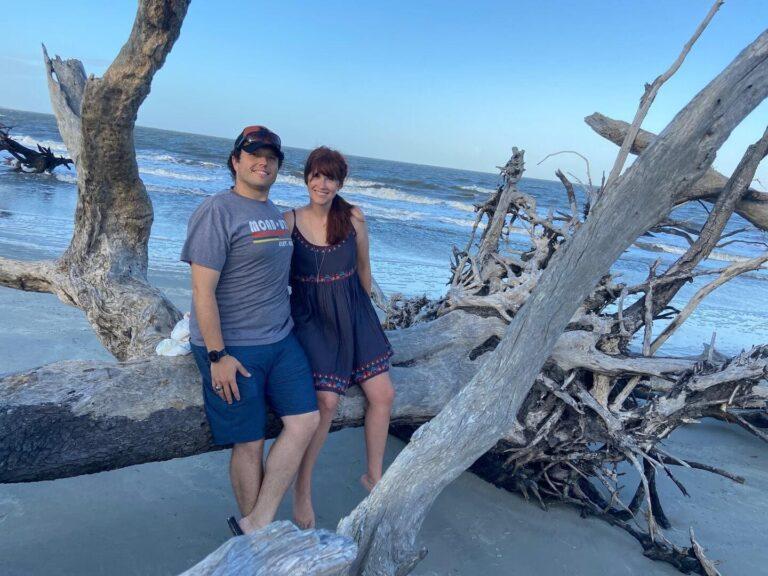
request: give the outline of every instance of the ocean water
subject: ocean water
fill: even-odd
[[[365,212],[370,230],[372,270],[385,293],[424,294],[434,298],[445,292],[452,246],[465,247],[474,219],[473,204],[485,200],[498,186],[498,175],[359,157],[347,154],[351,173],[341,193]],[[136,152],[140,173],[153,202],[155,217],[149,248],[151,277],[165,289],[174,289],[170,277],[186,283],[187,267],[178,261],[189,215],[205,197],[230,187],[231,180],[225,162],[232,141],[226,139],[138,127],[136,131]],[[54,258],[65,249],[71,236],[76,197],[75,173],[59,167],[52,175],[16,174],[0,161],[0,256],[16,258]],[[719,288],[704,301],[690,319],[661,349],[671,355],[698,354],[716,329],[718,349],[731,354],[755,344],[768,342],[768,272],[760,271],[744,275]],[[662,259],[661,270],[687,247],[684,238],[664,234],[639,239],[645,247],[631,247],[613,267],[623,282],[642,282],[655,259]],[[23,144],[50,146],[56,153],[67,154],[53,116],[0,108],[0,122],[13,128],[12,135]],[[269,197],[281,207],[288,208],[305,204],[307,197],[301,172],[308,150],[285,148],[286,160]],[[752,229],[741,236],[752,243],[731,244],[717,250],[703,266],[718,268],[738,259],[752,257],[765,250],[766,234]],[[536,197],[540,211],[567,210],[567,199],[560,182],[523,178],[519,189]],[[704,208],[695,203],[675,210],[675,218],[701,224],[707,216]],[[685,286],[672,305],[679,306],[707,280],[699,279]],[[525,246],[525,236],[518,232],[509,236],[512,246]],[[750,225],[736,215],[728,226],[730,231]]]

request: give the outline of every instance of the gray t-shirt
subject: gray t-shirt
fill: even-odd
[[[230,190],[207,198],[190,217],[186,240],[181,255],[181,261],[198,264],[221,272],[216,293],[223,339],[226,345],[261,345],[274,343],[286,337],[293,327],[290,311],[288,283],[293,244],[285,221],[277,207],[269,200],[261,201],[243,197]],[[191,342],[197,345],[204,346],[193,305],[190,322]]]

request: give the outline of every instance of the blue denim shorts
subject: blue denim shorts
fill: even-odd
[[[306,355],[293,333],[274,344],[247,346],[227,346],[226,350],[242,364],[252,376],[246,377],[237,372],[236,379],[241,399],[230,404],[216,394],[212,387],[210,364],[205,347],[192,344],[192,352],[201,374],[205,410],[215,444],[224,445],[260,440],[265,437],[268,406],[280,417],[317,411],[317,402],[311,370]]]

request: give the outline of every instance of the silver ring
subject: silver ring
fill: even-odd
[[[223,389],[222,386],[214,386],[214,390],[218,392],[219,392]]]

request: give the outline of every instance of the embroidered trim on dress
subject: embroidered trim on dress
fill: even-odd
[[[394,354],[390,347],[386,353],[374,359],[353,371],[352,380],[355,384],[359,384],[365,381],[389,370],[390,366],[389,358]]]
[[[339,248],[349,240],[352,236],[356,235],[354,227],[345,239],[333,245],[323,246],[313,244],[308,241],[301,232],[296,224],[294,222],[294,232],[293,234],[300,243],[310,250],[317,252],[333,252]]]
[[[313,372],[314,386],[316,390],[336,392],[337,394],[344,395],[350,384],[350,378],[344,378],[331,374],[322,374]]]
[[[352,276],[356,272],[356,268],[352,268],[351,270],[334,273],[318,275],[299,276],[297,275],[292,276],[292,279],[300,282],[319,283],[332,282],[348,278]]]

